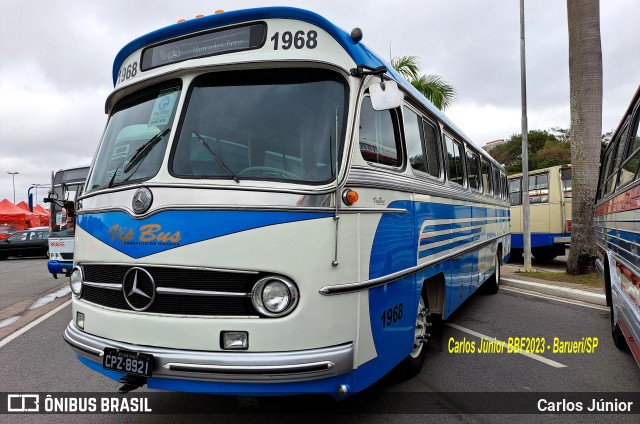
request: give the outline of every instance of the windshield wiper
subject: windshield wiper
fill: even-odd
[[[124,159],[116,168],[113,175],[108,184],[106,188],[110,188],[114,184],[118,169],[125,163],[129,160],[129,164],[123,169],[123,173],[129,172],[133,167],[144,159],[152,147],[160,141],[164,136],[170,132],[171,128],[166,128],[166,129],[155,135],[135,151],[131,156]]]
[[[201,143],[210,153],[216,160],[219,164],[232,179],[237,183],[239,183],[239,179],[231,170],[222,160],[209,145],[192,126],[192,132],[198,139]]]
[[[135,165],[144,159],[152,147],[160,141],[164,136],[170,132],[170,128],[166,128],[166,129],[157,134],[150,139],[134,152],[130,159],[129,163],[123,170],[124,173],[126,173],[132,169]]]

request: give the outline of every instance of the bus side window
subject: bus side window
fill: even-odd
[[[529,196],[531,204],[540,203],[548,203],[549,199],[549,182],[548,173],[538,174],[529,176]]]
[[[482,160],[481,164],[482,176],[482,180],[483,190],[484,194],[489,195],[492,193],[491,188],[491,176],[490,167],[488,163],[484,160]]]
[[[403,107],[404,129],[406,143],[408,156],[412,169],[422,172],[427,172],[427,168],[423,146],[420,127],[421,125],[421,118],[409,108]]]
[[[467,156],[467,172],[469,184],[469,187],[477,190],[481,189],[479,178],[479,157],[477,153],[473,152],[468,148],[466,152]]]
[[[360,120],[359,143],[361,153],[364,159],[369,162],[397,167],[401,166],[399,142],[399,133],[397,117],[397,111],[391,110],[375,111],[372,106],[371,101],[369,97],[365,97],[362,102],[360,114]]]
[[[629,143],[628,154],[626,155],[626,159],[621,168],[618,186],[622,186],[635,179],[640,161],[640,134],[638,134],[638,128],[640,124],[640,112],[636,111],[635,122],[630,127],[632,130],[628,143]]]
[[[493,186],[493,193],[495,197],[498,197],[500,192],[500,187],[499,172],[495,166],[492,166],[492,170],[493,176],[492,174]]]
[[[424,141],[426,154],[428,173],[436,178],[440,178],[440,152],[436,127],[423,118],[423,127]]]
[[[505,174],[501,174],[501,178],[503,185],[502,184],[503,189],[502,192],[502,196],[501,196],[503,200],[508,200],[508,187],[507,178]]]
[[[560,170],[561,174],[562,189],[564,198],[572,198],[572,168],[565,168]]]
[[[601,167],[601,172],[599,184],[598,195],[597,193],[598,200],[606,195],[606,183],[608,179],[608,171],[610,168],[611,160],[614,154],[615,147],[614,141],[612,141],[609,146],[605,153],[604,159],[602,161]]]
[[[627,123],[621,133],[617,136],[613,142],[615,142],[614,149],[609,159],[610,163],[610,166],[607,173],[607,178],[605,189],[607,194],[611,193],[615,190],[616,186],[619,168],[626,148],[626,141],[628,133],[628,125]]]
[[[445,135],[445,141],[447,153],[447,165],[449,181],[450,181],[459,185],[464,186],[464,172],[462,158],[462,148],[459,143],[453,140],[448,136]]]
[[[522,191],[521,184],[522,178],[509,179],[509,198],[511,206],[518,205],[522,205]]]

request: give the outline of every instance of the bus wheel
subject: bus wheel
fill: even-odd
[[[501,264],[500,255],[500,251],[499,249],[494,258],[494,267],[495,271],[493,275],[486,281],[484,283],[481,288],[481,294],[495,294],[499,291],[500,283],[500,268]]]
[[[614,314],[614,309],[613,304],[610,307],[610,312],[611,324],[612,336],[615,346],[620,350],[624,351],[628,351],[629,349],[626,339],[619,326],[615,321]]]
[[[415,326],[413,351],[398,365],[394,371],[394,376],[403,380],[413,377],[419,373],[425,361],[427,349],[425,346],[431,334],[432,322],[432,317],[429,313],[428,308],[424,300],[425,295],[421,294],[418,306]]]

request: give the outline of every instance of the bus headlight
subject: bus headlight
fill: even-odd
[[[252,301],[253,305],[259,313],[269,317],[278,317],[286,315],[294,309],[298,302],[299,294],[295,284],[286,278],[277,276],[269,276],[259,280],[252,289]]]
[[[81,267],[75,267],[73,271],[70,276],[70,288],[74,295],[79,296],[82,291],[83,275]]]

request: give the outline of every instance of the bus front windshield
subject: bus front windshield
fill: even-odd
[[[68,236],[73,237],[75,233],[75,228],[76,218],[68,216],[66,210],[63,206],[63,201],[75,201],[82,189],[83,183],[76,184],[57,185],[54,189],[54,193],[53,197],[58,200],[51,203],[50,209],[51,229],[51,236],[58,237]]]
[[[166,149],[169,131],[173,122],[181,89],[181,83],[177,80],[139,92],[126,98],[117,104],[111,115],[100,146],[88,184],[88,191],[111,187],[129,182],[145,180],[155,176],[160,168]]]
[[[346,85],[344,79],[332,72],[306,69],[285,70],[239,71],[206,74],[195,79],[188,96],[188,106],[181,123],[179,136],[172,155],[171,174],[178,178],[203,179],[208,178],[242,180],[274,180],[286,182],[323,183],[335,178],[336,158],[336,141],[344,138],[344,117],[346,105]]]

